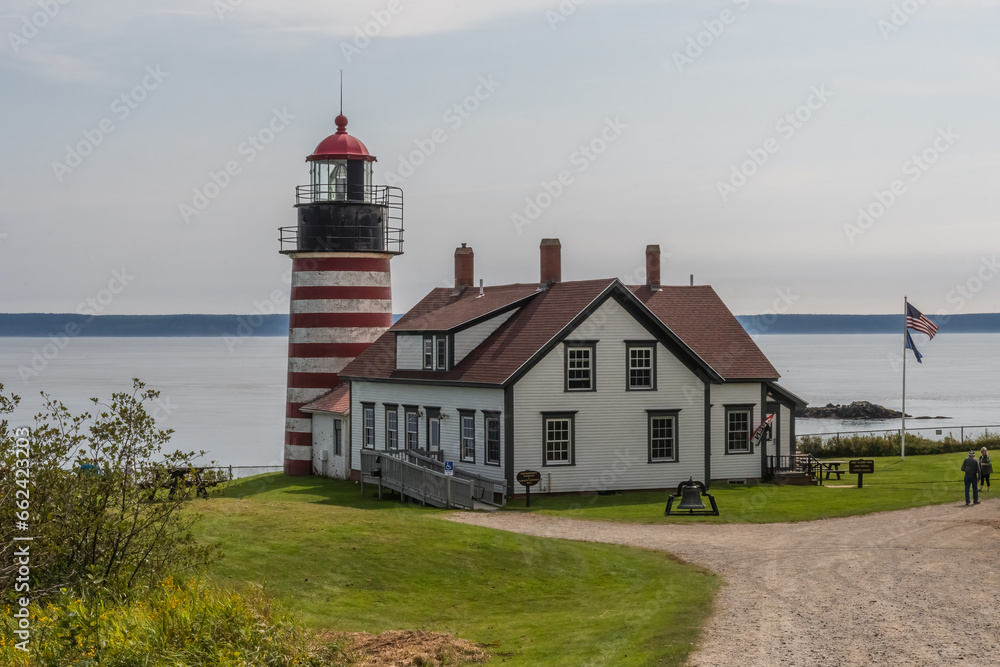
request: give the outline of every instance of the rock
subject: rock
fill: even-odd
[[[818,418],[852,420],[880,420],[898,418],[902,418],[902,413],[865,401],[855,401],[848,405],[836,405],[829,403],[823,407],[808,407],[795,416],[805,418]]]

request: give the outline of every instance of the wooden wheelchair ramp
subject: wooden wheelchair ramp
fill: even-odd
[[[494,490],[504,484],[498,480],[492,480],[456,470],[456,475],[447,475],[419,462],[411,462],[398,452],[390,452],[362,449],[361,454],[361,488],[364,495],[365,484],[377,485],[380,500],[384,489],[389,489],[426,505],[443,508],[480,509],[503,506],[505,499],[504,494],[497,495]],[[423,457],[406,457],[418,459]]]

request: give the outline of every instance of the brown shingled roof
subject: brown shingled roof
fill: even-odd
[[[447,328],[441,324],[458,320],[451,312],[440,324],[433,317],[436,304],[453,305],[449,300],[450,289],[435,289],[375,342],[341,371],[340,376],[347,377],[397,379],[418,379],[457,382],[501,384],[616,280],[611,279],[557,283],[547,290],[539,291],[533,285],[531,294],[520,292],[528,285],[512,285],[492,288],[513,295],[520,293],[521,298],[530,297],[521,308],[482,343],[451,370],[445,372],[395,370],[395,332],[411,330],[412,322],[418,320],[428,329],[441,330]]]
[[[305,412],[328,412],[338,414],[347,414],[350,409],[350,384],[344,381],[331,391],[312,402],[302,406],[301,410]]]
[[[477,288],[467,288],[457,295],[452,288],[438,288],[434,290],[398,321],[392,329],[399,331],[449,330],[495,311],[499,311],[533,294],[538,291],[538,284],[511,284],[511,285],[485,287],[482,296]]]
[[[487,296],[478,299],[478,290],[466,290],[467,294],[455,296],[450,288],[436,288],[341,372],[342,377],[419,380],[500,385],[507,381],[597,299],[616,284],[624,296],[630,294],[647,307],[673,333],[700,358],[697,363],[709,366],[724,379],[778,379],[777,373],[711,287],[664,287],[656,293],[644,286],[626,288],[614,278],[606,279],[554,283],[548,290],[538,291],[535,285],[518,284],[486,288]],[[523,301],[518,311],[449,372],[395,370],[395,331],[448,330],[519,301]]]
[[[629,290],[653,312],[660,320],[721,376],[728,380],[741,379],[777,379],[781,377],[716,293],[711,286],[664,286],[658,291],[652,291],[646,286],[630,286]]]

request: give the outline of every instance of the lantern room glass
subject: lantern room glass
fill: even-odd
[[[345,201],[347,197],[347,160],[324,160],[312,162],[311,181],[315,201]]]
[[[354,192],[357,186],[353,186],[349,197],[348,191],[347,160],[320,160],[311,163],[311,182],[314,201],[338,201],[357,200],[372,202],[373,163],[368,161],[364,163],[363,193]]]

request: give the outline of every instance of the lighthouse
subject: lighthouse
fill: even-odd
[[[361,141],[347,133],[348,119],[342,114],[335,117],[336,132],[319,143],[314,152],[305,159],[310,165],[310,183],[296,187],[297,225],[280,228],[280,252],[292,259],[284,457],[284,472],[288,475],[309,475],[312,471],[312,422],[309,414],[301,411],[301,407],[336,388],[340,382],[338,373],[392,325],[390,259],[402,252],[402,191],[398,188],[372,184],[372,166],[376,160]]]

